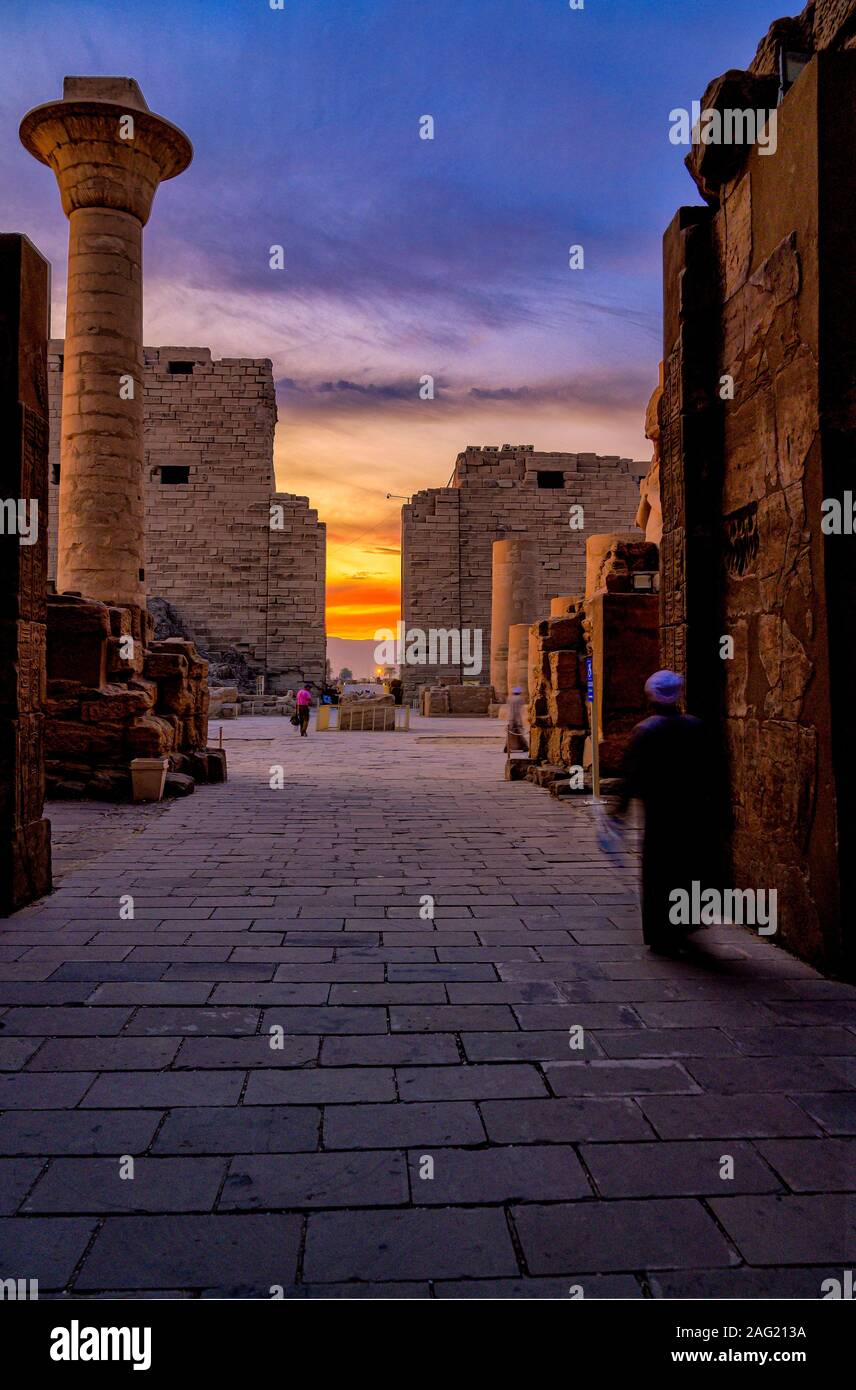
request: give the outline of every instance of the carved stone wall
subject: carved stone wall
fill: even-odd
[[[856,454],[856,321],[853,317],[856,271],[850,189],[856,146],[856,54],[822,52],[810,63],[778,107],[777,153],[750,152],[735,176],[709,191],[711,207],[681,209],[665,236],[664,394],[661,404],[661,492],[663,511],[661,614],[662,664],[686,673],[688,708],[715,723],[722,733],[733,803],[732,871],[737,887],[777,889],[779,939],[800,954],[832,968],[853,970],[856,930],[843,909],[856,855],[856,826],[847,734],[855,675],[851,629],[856,593],[854,538],[822,533],[822,499],[845,495]],[[721,652],[724,637],[733,639],[733,656]]]
[[[4,521],[0,535],[0,917],[51,890],[50,822],[42,817],[45,787],[43,702],[45,690],[46,635],[45,622],[48,405],[46,355],[49,307],[49,266],[35,248],[23,235],[0,234],[0,493]]]

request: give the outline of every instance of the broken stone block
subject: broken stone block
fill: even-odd
[[[556,690],[578,689],[584,685],[584,677],[580,667],[580,659],[577,649],[569,650],[555,651],[547,653],[547,662],[550,687]]]
[[[95,799],[109,801],[126,801],[131,799],[132,784],[129,770],[111,769],[96,769],[85,785],[86,796]]]
[[[123,638],[112,636],[107,640],[106,655],[107,676],[130,675],[142,671],[144,662],[144,653],[135,648],[133,656],[123,655]]]
[[[177,796],[186,796],[195,792],[196,785],[192,776],[177,772],[167,772],[163,793],[164,797]]]
[[[126,607],[119,606],[108,606],[111,635],[117,637],[128,636],[132,635],[131,611]]]
[[[620,771],[623,754],[635,725],[645,717],[648,705],[644,691],[645,680],[659,667],[659,596],[651,593],[610,593],[602,591],[591,596],[586,605],[587,623],[595,667],[599,675],[597,694],[601,773],[616,776]]]
[[[182,655],[187,663],[187,670],[193,679],[207,679],[208,669],[208,663],[199,654],[193,642],[179,637],[171,637],[150,644],[149,651],[156,656],[161,655]]]
[[[67,759],[93,762],[115,758],[117,763],[124,760],[125,729],[121,723],[96,723],[67,719],[56,720],[47,719],[45,730],[45,747],[46,755],[60,761]]]
[[[211,779],[209,775],[209,759],[207,751],[198,751],[183,756],[183,765],[175,770],[185,771],[194,778],[195,782],[201,784],[208,783]]]
[[[579,646],[582,634],[583,610],[581,609],[576,613],[544,620],[538,624],[541,649],[545,652],[553,652],[562,649],[575,649]]]
[[[147,691],[107,684],[98,691],[95,697],[81,702],[81,717],[84,722],[121,722],[147,712],[151,707],[151,697]]]
[[[564,766],[556,764],[543,764],[533,769],[534,775],[532,780],[541,787],[550,787],[554,782],[567,780],[569,775],[568,771]]]
[[[47,596],[47,679],[75,680],[86,686],[98,687],[106,682],[107,641],[110,635],[110,620],[107,605],[67,594]]]
[[[88,780],[74,780],[62,778],[54,778],[48,775],[48,789],[51,800],[75,800],[84,799],[87,794]]]
[[[146,678],[156,681],[167,678],[180,678],[187,679],[189,672],[188,662],[184,654],[180,652],[166,652],[158,650],[151,650],[146,653],[144,668],[144,674]]]
[[[174,727],[166,720],[156,715],[148,714],[137,719],[127,731],[127,740],[128,758],[165,756],[172,751],[175,739]]]
[[[571,689],[552,689],[547,698],[547,717],[551,725],[565,727],[584,727],[587,718],[583,692],[578,688]]]
[[[212,783],[224,783],[227,779],[227,761],[225,749],[209,748],[205,753],[208,764],[208,781]]]
[[[194,695],[187,679],[181,677],[175,678],[169,677],[158,682],[157,708],[159,713],[165,713],[174,714],[181,717],[189,714],[195,707]]]
[[[529,769],[532,765],[527,757],[508,757],[505,766],[505,781],[520,780],[526,780]]]
[[[730,69],[709,84],[701,101],[701,111],[715,113],[710,120],[727,123],[720,129],[720,138],[706,143],[702,140],[693,145],[684,162],[700,193],[707,202],[717,204],[723,186],[738,176],[749,157],[752,145],[746,141],[728,137],[727,122],[731,113],[767,113],[775,111],[778,103],[779,87],[778,76],[760,75],[737,69]]]
[[[48,695],[44,700],[42,708],[46,717],[50,719],[61,719],[73,717],[80,712],[80,698],[69,697],[58,698]]]

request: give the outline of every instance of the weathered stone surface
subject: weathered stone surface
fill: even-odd
[[[179,772],[167,772],[164,789],[164,797],[179,796],[186,796],[195,792],[195,782],[192,776]]]
[[[71,718],[48,719],[45,736],[45,747],[47,756],[54,759],[72,759],[79,758],[96,761],[102,758],[107,762],[112,756],[118,761],[123,755],[125,736],[125,726],[120,722],[85,723]]]
[[[214,359],[208,349],[166,346],[142,348],[142,410],[147,466],[144,487],[146,514],[146,582],[162,627],[189,634],[218,664],[249,680],[243,688],[252,689],[255,675],[264,673],[267,691],[285,691],[307,681],[317,689],[325,677],[325,528],[306,498],[276,491],[272,446],[277,413],[272,367],[268,359]],[[51,459],[60,463],[64,345],[59,339],[50,344],[48,377],[51,399]],[[56,572],[58,486],[50,485],[50,575]],[[118,656],[118,641],[108,651],[108,673],[131,669]],[[187,468],[186,480],[169,486],[174,467]],[[202,449],[199,440],[213,440],[213,448]]]
[[[547,613],[554,595],[579,593],[583,588],[584,560],[579,534],[569,529],[569,507],[583,505],[586,529],[614,530],[631,524],[638,503],[637,481],[648,466],[613,456],[536,452],[529,446],[506,445],[500,448],[470,446],[458,456],[451,486],[417,493],[402,510],[402,615],[408,628],[480,630],[485,655],[492,649],[491,596],[493,542],[503,540],[533,544],[537,553],[534,597],[536,614]],[[406,667],[405,686],[408,695],[423,681],[460,678],[456,667]],[[486,685],[490,679],[486,663],[480,679]],[[562,640],[554,650],[569,644]]]
[[[109,610],[103,603],[68,594],[56,595],[48,595],[47,612],[47,674],[49,680],[78,681],[83,685],[98,688],[106,682],[106,645],[110,632]]]
[[[704,93],[701,103],[702,112],[716,112],[722,117],[724,113],[739,112],[773,112],[777,106],[778,90],[778,77],[755,74],[736,69],[731,69],[710,83]],[[703,198],[711,202],[715,202],[723,185],[735,178],[747,159],[751,146],[738,138],[733,137],[709,143],[702,141],[693,145],[685,163]]]
[[[96,722],[122,721],[149,710],[153,704],[153,696],[147,690],[132,689],[117,685],[105,684],[98,693],[96,698],[82,700],[80,708],[82,720]]]
[[[420,689],[420,712],[426,717],[458,716],[467,717],[487,715],[491,701],[491,687],[457,683],[450,681],[440,685]]]
[[[848,489],[856,434],[851,368],[856,354],[852,316],[846,312],[856,272],[842,172],[856,157],[856,54],[829,50],[856,45],[856,5],[852,0],[818,0],[797,20],[777,21],[757,52],[751,76],[728,74],[715,85],[718,97],[757,107],[758,78],[775,83],[779,43],[817,54],[778,106],[776,151],[713,152],[696,152],[700,183],[717,205],[714,210],[681,209],[664,238],[664,393],[660,406],[663,519],[661,618],[662,663],[685,673],[689,708],[720,729],[733,806],[732,873],[736,887],[777,889],[778,939],[804,956],[844,972],[856,971],[856,939],[846,911],[856,883],[856,796],[845,762],[856,665],[851,634],[856,585],[849,539],[822,531],[821,502]],[[734,653],[716,657],[724,636],[733,638]],[[717,397],[716,382],[732,385]]]
[[[43,530],[47,488],[46,415],[46,345],[49,267],[33,245],[22,235],[0,235],[0,437],[0,499],[16,507],[15,528],[5,524],[0,535],[0,916],[49,891],[51,884],[50,825],[42,817],[45,784],[42,705],[46,692],[46,645],[45,622],[46,554]]]
[[[645,715],[647,708],[644,685],[649,675],[659,668],[659,597],[652,593],[610,592],[605,589],[590,596],[586,603],[587,627],[594,663],[600,739],[600,767],[604,775],[619,774],[624,752],[634,727]]]
[[[158,681],[171,679],[177,681],[188,678],[189,669],[187,660],[183,653],[166,651],[156,649],[147,653],[144,670],[146,678]]]
[[[212,783],[221,783],[227,781],[227,763],[225,749],[210,749],[205,750],[208,768],[208,780]]]
[[[525,757],[514,758],[510,757],[506,759],[505,770],[505,781],[526,780],[531,764],[529,759]]]
[[[64,385],[65,408],[62,433],[57,590],[76,591],[110,603],[145,605],[145,524],[142,392],[117,394],[116,381],[124,376],[139,382],[142,362],[142,232],[159,182],[181,173],[193,157],[190,143],[179,129],[149,111],[136,83],[126,78],[123,98],[112,79],[66,79],[62,99],[31,110],[21,123],[21,140],[32,155],[55,171],[69,225],[69,246]],[[133,141],[115,138],[123,100],[135,108]]]
[[[175,742],[175,730],[168,721],[156,715],[146,715],[139,719],[127,730],[127,745],[129,758],[162,756],[171,751]]]

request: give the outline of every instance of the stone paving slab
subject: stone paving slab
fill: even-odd
[[[519,1269],[504,1211],[494,1208],[437,1211],[414,1209],[390,1212],[317,1213],[309,1216],[304,1261],[307,1279],[320,1278],[339,1279],[428,1278],[515,1275]]]
[[[856,1257],[856,1202],[848,1195],[826,1194],[814,1196],[795,1195],[722,1197],[710,1200],[711,1209],[746,1261],[755,1265],[819,1264],[828,1262],[847,1267]]]
[[[513,1207],[512,1212],[529,1270],[536,1275],[559,1272],[573,1266],[584,1272],[624,1271],[681,1267],[727,1266],[738,1261],[702,1203],[680,1198],[639,1202],[621,1200],[548,1206],[533,1205]]]
[[[150,1152],[157,1154],[219,1154],[315,1151],[319,1144],[320,1112],[314,1107],[200,1107],[171,1109],[157,1135]]]
[[[247,1156],[234,1158],[219,1202],[220,1210],[302,1208],[350,1208],[405,1204],[409,1197],[407,1166],[401,1153],[387,1151],[282,1155]]]
[[[17,1211],[44,1167],[42,1158],[0,1158],[0,1215],[10,1215]]]
[[[426,1164],[426,1154],[413,1150],[409,1157],[413,1201],[418,1205],[505,1204],[516,1201],[569,1201],[590,1197],[594,1194],[573,1145],[558,1145],[538,1146],[504,1146],[476,1149],[452,1149],[430,1156],[430,1164]]]
[[[758,1153],[748,1142],[729,1139],[728,1143],[697,1141],[662,1141],[653,1143],[583,1144],[579,1150],[599,1194],[606,1198],[629,1198],[720,1195],[726,1182],[730,1192],[745,1193],[783,1191],[783,1183],[763,1157],[763,1145]]]
[[[131,1174],[122,1176],[128,1164],[114,1158],[55,1158],[21,1207],[21,1213],[38,1213],[75,1211],[98,1213],[121,1212],[208,1212],[212,1210],[226,1173],[227,1164],[224,1159],[144,1158],[135,1159]]]
[[[20,1217],[2,1217],[0,1221],[0,1249],[3,1253],[4,1277],[38,1281],[39,1290],[62,1289],[70,1282],[76,1267],[82,1258],[97,1226],[95,1221],[77,1217],[49,1217],[36,1221]],[[15,1271],[13,1276],[5,1271]]]
[[[856,1192],[856,1140],[840,1139],[759,1140],[756,1144],[757,1150],[794,1192],[834,1192],[845,1191]]]
[[[119,1216],[106,1220],[75,1284],[81,1290],[104,1288],[129,1288],[198,1287],[216,1284],[270,1287],[295,1281],[302,1225],[298,1216],[244,1213],[239,1216],[221,1215]]]
[[[811,1298],[854,1261],[856,990],[818,974],[752,933],[720,927],[699,934],[693,959],[652,958],[640,940],[632,870],[619,872],[598,853],[589,808],[504,779],[502,753],[483,743],[486,721],[456,720],[454,745],[354,734],[347,745],[313,732],[308,751],[268,719],[224,726],[230,781],[153,810],[53,803],[60,890],[0,926],[0,1275],[37,1278],[46,1298],[269,1297],[275,1287],[287,1298]],[[269,788],[270,761],[286,767],[286,789]],[[447,732],[447,722],[415,720],[417,730]],[[135,918],[120,917],[119,899],[133,894]],[[434,917],[419,915],[426,893],[434,899]]]

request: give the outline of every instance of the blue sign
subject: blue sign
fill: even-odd
[[[593,659],[591,657],[586,657],[586,664],[587,690],[587,699],[588,703],[593,704],[594,700]]]

